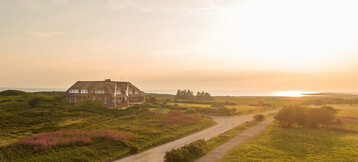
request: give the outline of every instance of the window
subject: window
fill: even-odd
[[[116,91],[116,94],[122,94],[121,91]]]
[[[81,89],[81,93],[88,93],[88,90],[86,89]]]
[[[108,98],[104,97],[104,104],[107,104],[107,99]]]
[[[130,89],[129,94],[133,94],[133,91],[131,90]]]
[[[70,89],[69,93],[79,93],[79,90],[77,89]]]
[[[95,93],[98,94],[104,94],[104,90],[95,90]]]
[[[136,89],[135,94],[139,94],[139,90],[138,92]]]

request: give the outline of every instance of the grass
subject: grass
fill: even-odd
[[[55,161],[60,159],[62,161],[107,161],[119,156],[124,156],[129,155],[132,146],[138,147],[140,151],[171,141],[189,134],[206,128],[215,124],[210,118],[195,113],[187,114],[185,108],[192,109],[198,109],[212,107],[208,104],[180,103],[176,103],[181,110],[182,115],[170,115],[173,108],[158,105],[154,105],[130,108],[125,110],[115,110],[103,107],[94,103],[87,103],[74,105],[66,103],[63,97],[63,93],[49,93],[18,93],[15,95],[4,95],[0,96],[0,145],[10,145],[27,138],[31,138],[42,133],[48,133],[66,130],[94,131],[103,129],[112,131],[118,134],[122,132],[127,132],[128,138],[127,145],[105,138],[94,138],[89,142],[82,145],[67,145],[64,147],[52,147],[29,154],[24,154],[11,157],[6,157],[6,152],[0,149],[0,161]],[[297,98],[281,97],[214,97],[214,101],[209,102],[232,102],[236,105],[224,105],[228,108],[235,108],[238,114],[257,113],[268,110],[272,110],[274,106],[278,107],[282,105],[299,104],[312,99],[312,97]],[[254,124],[250,122],[228,131],[208,141],[209,150],[229,140],[236,135]],[[332,106],[341,109],[338,115],[341,116],[358,115],[357,109],[358,105],[334,105]],[[355,136],[341,132],[339,137],[344,137],[344,143],[348,141],[347,148],[355,151],[351,144],[357,145]],[[166,101],[168,105],[175,105],[170,100],[174,100],[174,97],[170,95],[157,95],[160,100]],[[31,108],[27,103],[34,98],[42,98],[40,103]],[[248,106],[257,104],[259,100],[273,106]],[[326,138],[330,143],[334,142],[335,138]],[[322,130],[318,131],[328,131],[328,134],[332,136],[334,131]],[[279,129],[278,133],[283,131],[278,128],[270,127],[270,129]],[[276,142],[289,142],[289,140]],[[276,133],[275,138],[280,137]],[[316,147],[309,144],[308,147]],[[313,133],[313,136],[320,133]],[[252,150],[257,151],[253,146]]]
[[[101,161],[110,160],[119,156],[129,155],[131,146],[135,146],[142,150],[164,143],[168,142],[186,135],[206,128],[215,124],[213,120],[199,114],[182,114],[170,117],[169,113],[164,113],[156,111],[151,111],[147,108],[143,107],[135,107],[124,110],[116,110],[103,107],[93,102],[74,105],[66,103],[62,97],[63,93],[43,93],[37,94],[29,93],[21,96],[0,96],[0,145],[4,148],[4,145],[10,145],[20,141],[24,138],[33,138],[42,133],[76,129],[80,131],[88,131],[90,132],[103,129],[112,131],[115,133],[128,132],[128,146],[107,139],[99,138],[95,138],[88,142],[82,145],[67,145],[64,147],[54,147],[29,154],[23,154],[9,157],[4,149],[0,149],[0,161],[52,161],[60,159],[64,161]],[[31,98],[41,97],[47,98],[33,108],[26,104]]]
[[[337,130],[323,129],[295,128],[290,129],[277,127],[277,124],[273,124],[259,135],[246,141],[246,142],[234,148],[219,161],[297,161],[358,161],[358,134],[356,133],[346,132]],[[332,107],[340,109],[337,115],[338,117],[347,116],[358,116],[357,105],[339,104],[331,104]],[[344,120],[342,125],[335,125],[344,128],[357,128],[358,124],[355,122],[349,123]]]
[[[205,140],[205,145],[204,152],[199,154],[191,153],[189,153],[190,157],[188,159],[179,161],[194,161],[199,158],[206,153],[207,153],[219,146],[227,142],[231,139],[233,138],[247,129],[255,125],[259,121],[253,120],[251,121],[250,121],[235,127],[210,139],[206,141]],[[184,146],[182,147],[178,149],[182,149],[186,147],[187,146]],[[270,116],[270,114],[268,115],[266,115],[265,118],[268,116]],[[196,141],[193,142],[189,144],[192,144],[196,142]]]
[[[125,145],[128,137],[125,133],[120,134],[116,132],[108,130],[100,130],[90,131],[74,129],[69,130],[62,130],[53,132],[45,133],[41,133],[37,135],[24,138],[13,143],[7,145],[3,145],[1,148],[4,153],[1,157],[6,159],[10,159],[17,156],[26,154],[30,154],[51,149],[53,148],[70,146],[75,145],[87,145],[91,143],[96,138],[104,138],[108,140],[112,140],[114,142],[121,142]]]
[[[174,106],[175,104],[181,107],[196,108],[209,108],[212,106],[208,104],[199,104],[185,103],[176,103],[170,102],[172,103],[168,103],[166,104]]]
[[[254,137],[243,144],[236,147],[220,161],[299,161],[358,161],[358,135],[353,133],[347,133],[321,129],[306,129],[308,128],[290,129],[280,128],[274,125],[272,125],[258,136]]]
[[[331,106],[335,108],[340,110],[337,114],[337,116],[358,116],[358,104],[351,104],[353,105],[347,104],[330,104],[327,106]]]
[[[233,114],[239,115],[257,113],[259,113],[275,109],[273,106],[260,106],[242,105],[225,105],[225,107],[231,109],[235,109],[235,113]],[[196,110],[203,109],[211,109],[211,105],[207,104],[202,104],[184,103],[175,103],[171,102],[166,104],[172,106],[176,105],[179,107],[183,108],[198,109]],[[160,110],[169,111],[171,110],[169,109],[167,110],[163,108]],[[150,110],[155,110],[155,108],[154,108]],[[280,107],[279,105],[278,107]]]
[[[219,135],[212,138],[207,141],[208,148],[207,151],[208,152],[221,145],[222,144],[226,143],[228,141],[233,138],[240,133],[241,133],[247,129],[253,126],[257,123],[257,122],[253,120],[251,121],[246,123],[235,127]]]

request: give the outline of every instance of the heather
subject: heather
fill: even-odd
[[[78,146],[91,144],[93,142],[92,139],[97,138],[104,138],[108,140],[112,140],[115,142],[120,142],[127,146],[126,142],[129,137],[124,133],[117,133],[113,131],[107,130],[90,130],[92,131],[73,129],[69,130],[62,130],[53,132],[41,133],[37,135],[32,136],[21,139],[13,143],[0,147],[0,148],[6,155],[4,156],[11,156],[31,153],[48,150],[49,149],[59,147],[64,147],[72,145],[76,145]]]

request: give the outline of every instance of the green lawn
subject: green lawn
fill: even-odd
[[[358,134],[341,132],[328,130],[314,129],[308,129],[304,128],[296,129],[278,128],[274,124],[259,135],[238,146],[232,150],[220,161],[358,161]]]

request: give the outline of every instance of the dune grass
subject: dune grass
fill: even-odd
[[[88,102],[74,105],[66,103],[63,99],[61,93],[53,93],[33,94],[28,93],[20,96],[0,96],[0,161],[55,161],[59,159],[62,161],[103,161],[110,160],[117,157],[130,154],[131,148],[134,147],[139,149],[139,151],[164,143],[171,141],[186,135],[206,128],[216,123],[213,120],[199,114],[174,114],[157,112],[153,112],[144,107],[135,107],[124,110],[117,110],[104,107],[93,102]],[[77,145],[65,144],[60,147],[48,147],[47,149],[37,150],[29,154],[18,154],[10,157],[5,146],[14,145],[24,140],[36,138],[43,133],[47,133],[70,130],[75,130],[82,132],[91,132],[104,129],[112,132],[116,134],[123,132],[127,132],[128,138],[127,145],[123,145],[120,141],[115,143],[113,139],[103,138],[97,138],[95,133],[95,138],[88,138],[87,134],[80,136],[78,140],[70,139],[70,143],[83,143]],[[26,102],[37,97],[41,97],[41,103],[33,107],[29,106]],[[14,146],[16,152],[21,150]]]

